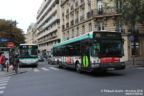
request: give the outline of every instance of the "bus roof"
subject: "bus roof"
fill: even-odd
[[[25,45],[38,45],[36,44],[20,44],[20,46]]]
[[[88,33],[87,33],[78,37],[73,38],[69,40],[67,40],[61,43],[54,45],[54,47],[56,47],[67,44],[71,43],[82,40],[88,38],[92,38],[92,32]]]
[[[54,44],[54,48],[59,46],[68,44],[78,41],[89,38],[93,38],[93,33],[96,32],[100,32],[107,33],[105,32],[114,33],[120,33],[115,31],[109,31],[103,30],[101,31],[93,31],[82,35],[71,39],[69,40],[67,40],[61,43],[59,43],[55,45]]]

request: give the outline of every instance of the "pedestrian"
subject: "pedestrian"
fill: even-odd
[[[4,71],[4,66],[6,62],[6,60],[4,52],[2,52],[0,58],[0,63],[1,71]]]

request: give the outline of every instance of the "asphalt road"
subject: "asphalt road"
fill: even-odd
[[[8,78],[6,87],[0,96],[143,96],[144,94],[144,68],[136,68],[128,69],[120,71],[114,71],[103,73],[78,73],[73,70],[69,69],[60,69],[58,68],[54,65],[50,65],[45,62],[41,63],[40,63],[38,68],[34,68],[34,69],[31,68],[27,71],[23,73],[17,75],[13,75]]]

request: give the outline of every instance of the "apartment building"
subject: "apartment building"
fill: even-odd
[[[134,42],[130,41],[131,33],[131,29],[126,25],[125,25],[121,19],[120,8],[121,2],[119,2],[115,3],[114,0],[60,0],[61,13],[60,20],[60,25],[62,33],[62,37],[61,40],[63,41],[68,40],[70,39],[95,30],[100,30],[117,31],[121,32],[125,41],[124,46],[124,48],[126,60],[131,60],[134,52],[133,53],[134,46]],[[136,46],[136,59],[141,60],[144,58],[144,35],[144,26],[143,26],[139,24],[137,26],[137,39],[135,44]]]
[[[60,42],[61,35],[60,32],[60,11],[59,0],[44,0],[41,5],[41,6],[38,11],[37,14],[37,37],[39,48],[40,51],[43,52],[47,52],[48,55],[52,54],[51,53],[51,49],[55,43],[56,44]]]
[[[35,23],[31,23],[28,28],[27,30],[27,34],[25,35],[26,41],[25,39],[26,42],[24,43],[31,44],[37,44],[37,38],[36,34],[37,36],[36,31],[36,24]]]

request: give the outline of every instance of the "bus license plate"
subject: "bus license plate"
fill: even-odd
[[[115,68],[108,68],[106,69],[110,71],[115,70]]]

